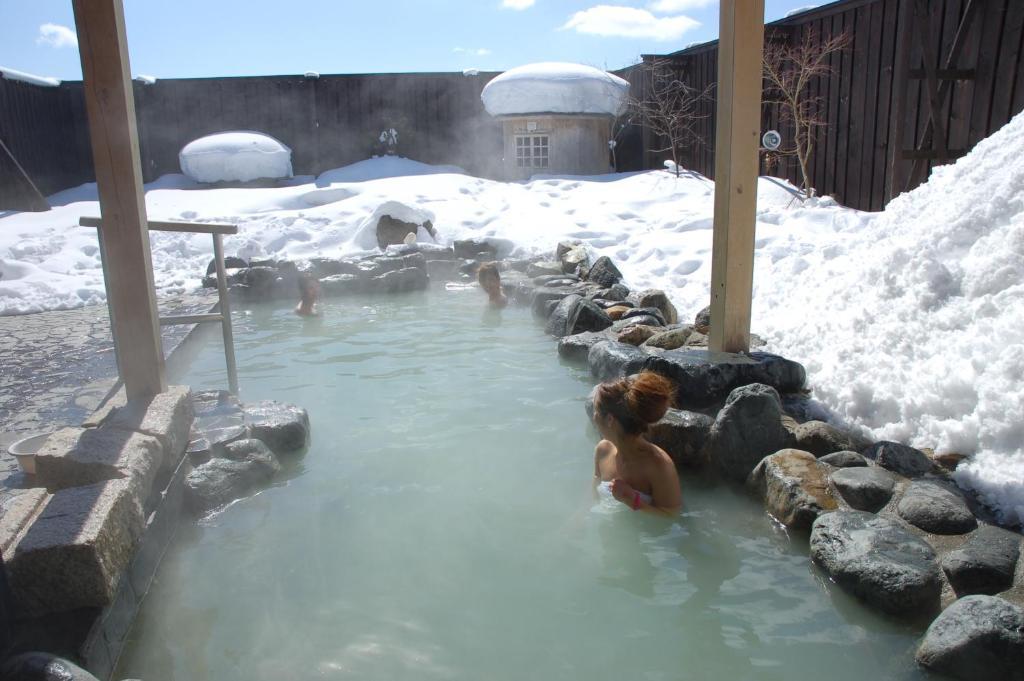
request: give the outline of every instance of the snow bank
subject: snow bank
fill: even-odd
[[[623,79],[594,67],[570,63],[546,62],[521,66],[507,71],[491,80],[483,89],[481,98],[486,109],[492,116],[524,114],[555,113],[567,114],[580,113],[620,115],[625,111],[630,84]]]
[[[62,80],[51,77],[42,77],[6,67],[0,66],[0,76],[6,79],[19,81],[43,87],[59,87]]]
[[[194,140],[183,147],[178,156],[183,174],[196,181],[205,183],[224,182],[244,182],[264,178],[278,179],[292,177],[291,149],[269,135],[251,131],[230,131],[210,135]]]

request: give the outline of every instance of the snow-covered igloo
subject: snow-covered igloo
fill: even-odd
[[[535,174],[602,174],[610,171],[609,141],[612,137],[612,122],[626,110],[629,82],[597,68],[578,64],[548,62],[525,65],[507,71],[491,80],[483,89],[481,98],[488,113],[502,121],[504,145],[503,169],[507,179],[525,179]]]

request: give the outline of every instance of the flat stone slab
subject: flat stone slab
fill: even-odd
[[[651,356],[641,368],[654,371],[673,380],[677,384],[676,406],[683,409],[698,410],[722,402],[735,388],[755,383],[765,384],[774,388],[779,392],[794,392],[803,388],[806,378],[806,372],[800,364],[773,354],[756,352],[747,355],[713,352],[702,348],[670,350]]]
[[[93,428],[65,428],[53,434],[36,454],[36,478],[51,491],[124,478],[135,480],[143,494],[148,492],[163,460],[163,450],[158,440],[150,436],[109,427]]]
[[[632,345],[611,341],[593,345],[588,354],[588,364],[592,375],[600,381],[606,381],[624,377],[638,372],[642,369],[649,357],[648,353]]]
[[[936,534],[963,534],[977,528],[977,520],[969,508],[961,492],[951,483],[944,483],[937,480],[914,480],[907,488],[897,505],[897,512],[901,518],[921,529]]]
[[[887,504],[891,498],[895,489],[896,479],[893,474],[879,467],[848,467],[832,472],[831,480],[842,498],[854,509],[863,511],[876,512]]]
[[[809,529],[816,518],[823,513],[837,508],[837,504],[832,495],[825,472],[811,453],[795,449],[785,449],[763,459],[751,473],[748,484],[763,501],[768,512],[781,523],[791,528],[801,530]]]
[[[810,548],[811,557],[837,585],[880,611],[908,618],[919,617],[938,610],[942,583],[935,552],[929,544],[889,519],[860,511],[837,511],[819,516],[812,526]]]
[[[15,603],[24,616],[34,616],[86,607],[103,607],[111,603],[119,577],[133,557],[135,545],[145,526],[137,479],[120,479],[61,490],[48,497],[34,521],[17,539],[6,566]]]
[[[29,526],[45,503],[49,496],[45,489],[37,488],[19,490],[12,490],[0,499],[0,552],[9,562],[14,544],[18,536]]]
[[[900,475],[910,478],[916,478],[933,471],[933,464],[929,457],[921,451],[903,444],[889,441],[882,441],[874,444],[862,452],[866,458],[874,461],[879,465]]]
[[[598,332],[585,332],[560,338],[558,342],[558,352],[561,357],[571,361],[586,362],[591,348],[598,343],[614,340],[614,335],[605,330]]]
[[[929,627],[916,654],[917,662],[930,671],[964,681],[1024,681],[1024,610],[998,597],[982,595],[971,595],[954,602]]]
[[[1021,535],[998,527],[987,525],[975,531],[961,547],[948,553],[942,560],[941,565],[955,592],[961,596],[972,594],[994,595],[1011,587],[1020,553]]]

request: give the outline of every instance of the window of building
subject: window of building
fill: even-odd
[[[517,167],[532,168],[546,168],[549,164],[549,139],[547,135],[517,135],[515,139],[516,145],[516,161]]]

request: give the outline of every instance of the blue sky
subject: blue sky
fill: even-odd
[[[132,73],[166,78],[179,77],[331,73],[483,70],[502,70],[533,61],[574,61],[614,70],[635,62],[640,54],[668,52],[717,37],[718,0],[392,0],[382,3],[349,0],[124,0]],[[0,66],[63,79],[81,78],[70,0],[0,0]],[[813,0],[766,0],[766,20],[778,19],[795,8],[824,3]]]

